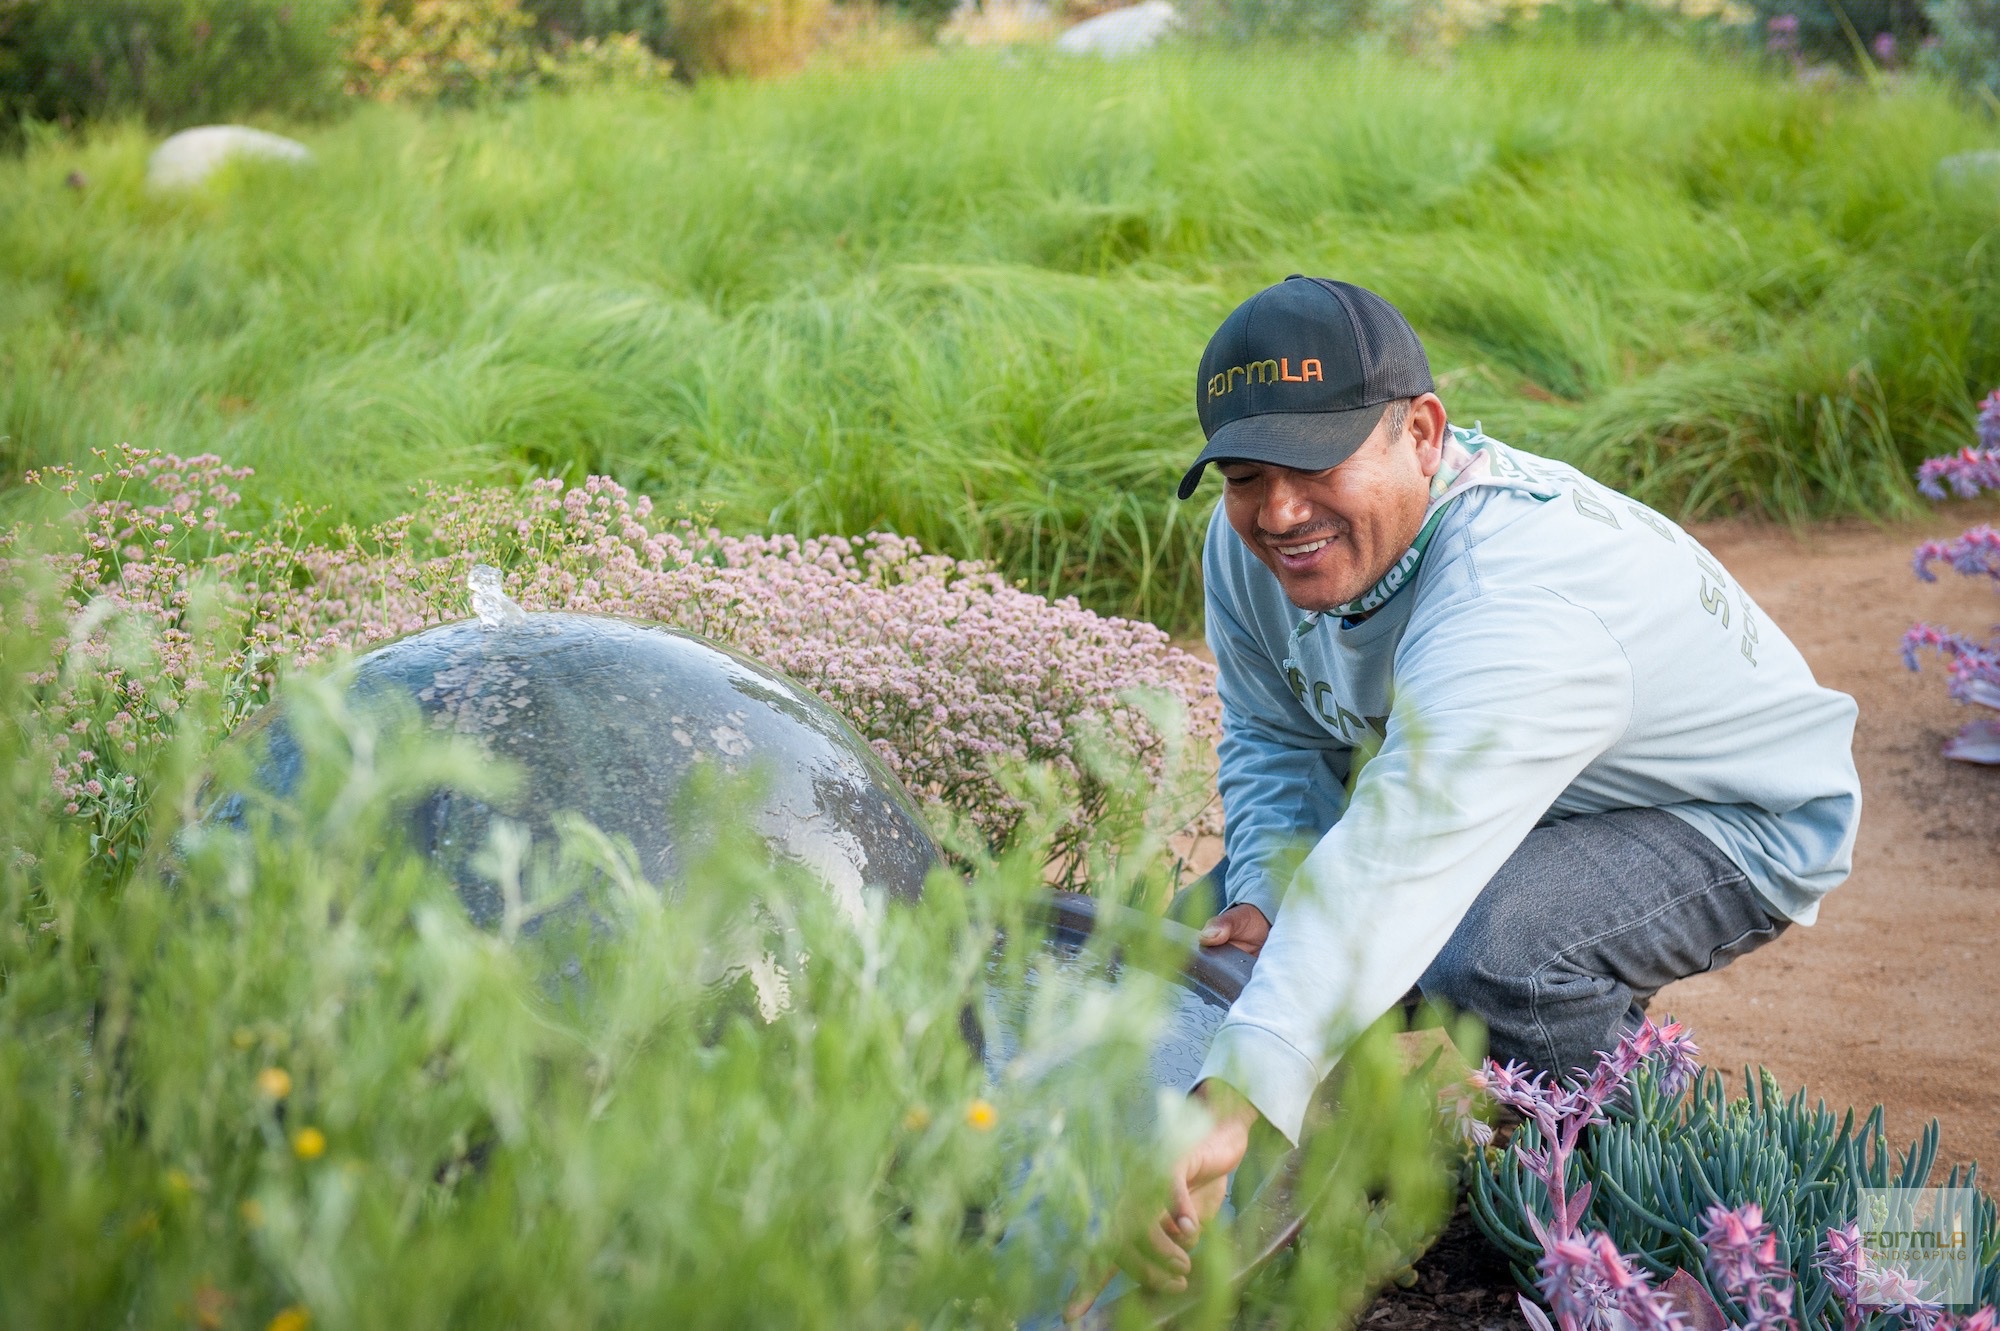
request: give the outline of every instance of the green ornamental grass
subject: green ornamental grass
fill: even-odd
[[[2000,144],[1990,120],[1922,79],[1808,86],[1733,52],[1669,38],[1578,37],[1550,24],[1524,37],[1470,44],[1447,62],[1332,48],[1181,50],[1114,64],[1031,50],[951,52],[764,83],[552,97],[461,113],[373,107],[305,134],[320,162],[308,172],[244,168],[185,198],[151,198],[140,185],[150,138],[132,125],[38,139],[0,169],[0,428],[10,472],[122,443],[222,454],[258,469],[257,501],[324,505],[326,522],[377,519],[406,505],[411,482],[607,473],[665,502],[715,508],[727,528],[852,533],[886,526],[954,554],[994,559],[1034,589],[1183,628],[1196,621],[1202,504],[1176,504],[1170,483],[1197,445],[1192,370],[1207,333],[1249,291],[1298,270],[1370,284],[1402,305],[1430,346],[1449,405],[1509,441],[1566,458],[1683,517],[1742,509],[1784,516],[1910,511],[1910,468],[1967,429],[1974,388],[1999,377],[2000,196],[1989,177],[1936,172],[1941,157]]]

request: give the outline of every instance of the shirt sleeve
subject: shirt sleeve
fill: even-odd
[[[1311,1096],[1346,1044],[1398,1001],[1440,952],[1480,891],[1574,778],[1623,734],[1632,712],[1632,672],[1621,647],[1594,614],[1542,588],[1478,596],[1414,619],[1397,654],[1395,699],[1383,748],[1361,769],[1346,813],[1309,853],[1293,881],[1249,983],[1219,1030],[1201,1074],[1234,1085],[1287,1137],[1296,1142]]]
[[[1217,663],[1222,735],[1218,747],[1218,788],[1224,811],[1224,848],[1229,864],[1225,886],[1228,905],[1252,903],[1271,921],[1278,917],[1282,894],[1303,850],[1335,824],[1344,806],[1351,749],[1313,720],[1290,689],[1280,664],[1245,626],[1230,600],[1231,575],[1216,549],[1217,540],[1238,540],[1227,528],[1210,538],[1205,564],[1207,638]]]

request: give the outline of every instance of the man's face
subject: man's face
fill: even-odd
[[[1436,396],[1427,395],[1414,401],[1403,429],[1392,437],[1390,411],[1362,447],[1341,464],[1320,472],[1304,472],[1263,462],[1225,461],[1217,465],[1225,480],[1225,509],[1229,522],[1246,545],[1272,570],[1291,602],[1303,610],[1328,610],[1364,595],[1405,552],[1421,527],[1431,478],[1439,468],[1445,415]]]

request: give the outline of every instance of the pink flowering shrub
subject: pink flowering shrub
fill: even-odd
[[[2000,628],[1983,641],[1927,624],[1917,624],[1903,636],[1905,662],[1915,671],[1920,649],[1936,650],[1947,662],[1949,693],[1958,701],[2000,709]],[[2000,492],[2000,390],[1984,399],[1978,416],[1978,445],[1923,463],[1918,472],[1918,489],[1930,498],[1943,499],[1949,493],[1970,498],[1984,490]],[[1950,540],[1925,542],[1916,549],[1913,562],[1916,575],[1925,582],[1937,580],[1931,566],[1942,563],[1963,575],[1989,578],[2000,584],[2000,530],[1981,524]],[[1943,747],[1946,756],[1972,762],[2000,765],[2000,722],[1987,718],[1971,722]]]
[[[598,476],[573,489],[549,479],[523,491],[431,488],[414,511],[370,530],[309,542],[295,514],[253,534],[228,524],[242,472],[209,455],[187,459],[130,449],[94,476],[54,468],[30,479],[67,497],[81,540],[49,557],[73,631],[39,682],[74,742],[52,755],[52,776],[65,812],[94,819],[113,841],[138,794],[122,760],[163,739],[191,691],[219,687],[228,724],[265,700],[278,671],[466,616],[466,575],[476,562],[504,568],[506,592],[526,609],[613,614],[681,627],[730,645],[793,675],[843,713],[920,799],[954,812],[991,845],[1005,842],[1028,808],[1009,770],[1036,763],[1057,776],[1074,809],[1055,841],[1058,870],[1074,881],[1084,838],[1119,798],[1120,773],[1135,765],[1145,786],[1143,818],[1156,832],[1212,816],[1196,765],[1179,762],[1183,739],[1210,740],[1218,727],[1211,668],[1148,624],[1109,617],[1017,589],[988,566],[924,553],[914,540],[881,533],[860,537],[727,536],[688,521],[655,524],[649,502]]]

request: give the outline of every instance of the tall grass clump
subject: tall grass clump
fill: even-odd
[[[1982,177],[1954,183],[1934,171],[1941,157],[2000,144],[1990,120],[1925,80],[1817,85],[1713,43],[1550,24],[1458,48],[1449,70],[1390,50],[1184,49],[1117,63],[971,49],[763,83],[542,99],[453,115],[374,107],[310,137],[320,165],[307,177],[244,171],[180,201],[140,194],[145,139],[131,128],[40,144],[0,168],[0,434],[10,472],[121,443],[220,453],[258,469],[252,503],[323,505],[328,526],[398,512],[412,482],[600,474],[739,531],[899,532],[952,555],[991,560],[1035,591],[1177,626],[1197,618],[1201,507],[1175,503],[1171,484],[1197,445],[1191,373],[1206,337],[1240,298],[1292,271],[1331,274],[1373,286],[1406,310],[1430,348],[1450,410],[1515,443],[1566,458],[1678,515],[1913,512],[1910,469],[1966,430],[1974,388],[1999,377],[1999,201]]]
[[[59,808],[47,774],[70,738],[52,711],[48,659],[71,628],[36,559],[11,563],[0,631],[0,838],[0,1241],[9,1255],[0,1318],[6,1326],[427,1327],[500,1324],[587,1326],[1007,1326],[1055,1310],[1158,1211],[1168,1160],[1195,1127],[1185,1102],[1154,1097],[1141,1074],[1162,1016],[1159,987],[1028,981],[1040,944],[1025,907],[1040,892],[1044,846],[1035,827],[968,882],[935,873],[920,904],[843,913],[822,888],[780,877],[730,833],[729,791],[709,789],[661,811],[685,830],[689,870],[676,892],[639,881],[626,852],[580,824],[493,933],[474,929],[450,889],[406,844],[408,802],[443,784],[477,798],[511,779],[478,757],[349,708],[337,686],[299,678],[284,693],[305,776],[284,801],[260,790],[254,749],[219,747],[235,677],[214,669],[179,694],[168,738],[137,773],[146,832],[113,857]],[[1390,1045],[1364,1041],[1307,1151],[1308,1188],[1325,1200],[1294,1263],[1257,1288],[1277,1325],[1324,1325],[1347,1314],[1439,1217],[1433,1085],[1405,1077]],[[1227,1225],[1202,1244],[1206,1294],[1184,1324],[1223,1326],[1236,1306]],[[998,1003],[1017,1014],[1015,1056],[989,1078],[965,1033]],[[240,828],[201,822],[201,810],[226,790],[244,790],[252,809]],[[1139,958],[1146,940],[1112,931],[1090,956]],[[522,926],[537,905],[575,890],[586,908]],[[135,621],[126,652],[159,651]]]

